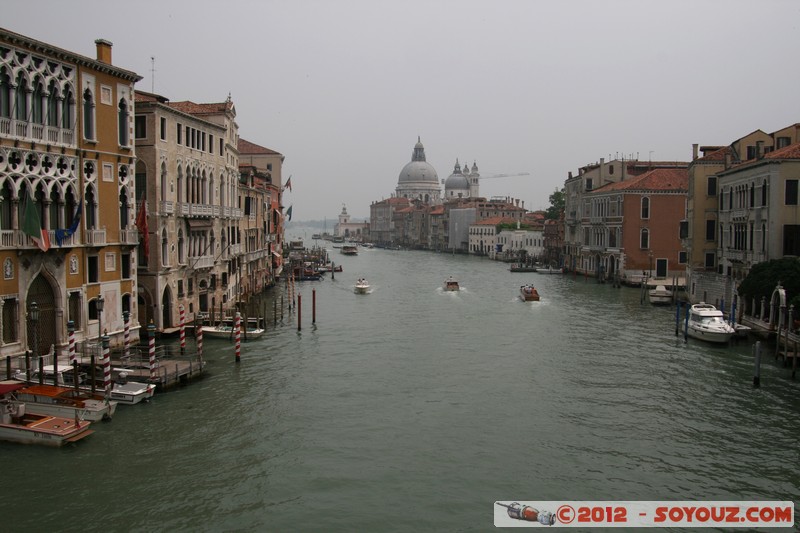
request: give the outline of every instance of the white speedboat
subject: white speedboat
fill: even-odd
[[[691,306],[689,314],[688,322],[685,322],[686,333],[690,337],[710,342],[719,343],[727,343],[736,333],[735,328],[725,321],[723,313],[714,306],[703,302]]]
[[[233,340],[235,336],[235,328],[232,320],[226,319],[215,326],[211,325],[202,326],[203,336],[212,338]],[[258,325],[263,322],[261,319],[249,319],[246,327],[245,322],[242,318],[240,325],[241,331],[241,339],[256,339],[264,335],[265,329]]]
[[[672,291],[668,289],[663,285],[657,285],[654,289],[650,289],[648,292],[649,299],[651,304],[656,305],[666,305],[672,303]]]
[[[366,279],[360,278],[354,286],[354,292],[357,294],[367,294],[370,289],[370,284]]]

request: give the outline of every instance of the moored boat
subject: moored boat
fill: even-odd
[[[111,419],[116,410],[117,401],[107,400],[100,394],[52,385],[32,385],[28,386],[20,382],[14,382],[19,384],[19,388],[14,390],[9,396],[26,404],[28,412],[39,414],[69,418],[77,417],[82,420],[95,421]]]
[[[671,290],[667,289],[664,285],[658,285],[653,289],[649,289],[648,294],[650,303],[654,305],[666,305],[672,303],[673,294]]]
[[[542,274],[562,274],[563,272],[563,268],[549,266],[545,267],[537,267],[535,271],[536,272]]]
[[[117,375],[116,379],[112,380],[109,399],[124,404],[135,404],[148,399],[154,395],[156,385],[151,383],[142,383],[127,380],[124,369],[113,369]],[[75,373],[72,367],[64,366],[59,366],[57,370],[51,365],[47,365],[42,368],[43,378],[43,383],[69,388],[75,388]],[[97,364],[94,375],[97,376],[94,381],[95,385],[93,392],[91,386],[92,380],[87,372],[91,372],[91,364],[79,364],[78,387],[80,391],[103,395],[104,391],[102,381],[97,377],[102,376],[102,368]],[[36,370],[31,373],[31,385],[39,383],[40,370]],[[25,377],[24,371],[19,371],[14,377],[19,380],[24,381]]]
[[[702,302],[691,306],[688,320],[685,324],[685,331],[689,337],[709,342],[720,343],[725,343],[729,342],[736,332],[733,326],[727,323],[721,310],[710,304]]]
[[[540,297],[538,292],[536,288],[532,285],[528,284],[529,285],[522,285],[520,288],[520,298],[524,301],[539,301]]]
[[[40,444],[52,446],[61,446],[70,442],[74,442],[86,437],[94,432],[90,428],[91,422],[81,420],[77,418],[66,418],[32,413],[26,411],[26,403],[5,399],[0,401],[0,440],[29,444]]]
[[[235,335],[235,328],[232,320],[226,319],[215,326],[211,325],[202,326],[203,336],[206,337],[221,339],[232,339]],[[260,318],[247,319],[247,324],[245,327],[245,321],[241,320],[241,338],[252,339],[256,339],[262,336],[266,330],[258,325],[263,322]]]
[[[445,291],[459,291],[460,289],[458,281],[457,281],[451,276],[445,280],[444,285],[443,287]]]
[[[537,272],[537,267],[530,265],[514,264],[509,268],[510,272]]]

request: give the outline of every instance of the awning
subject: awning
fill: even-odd
[[[204,229],[213,227],[213,221],[209,219],[187,219],[187,223],[191,229]]]

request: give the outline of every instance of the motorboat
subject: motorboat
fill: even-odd
[[[524,301],[539,301],[540,297],[538,292],[536,288],[532,285],[528,284],[529,285],[522,285],[520,288],[520,298]]]
[[[147,383],[128,381],[127,377],[132,372],[127,372],[123,369],[115,368],[116,378],[112,379],[109,399],[123,404],[137,404],[150,398],[155,394],[156,385],[152,383]],[[42,367],[41,371],[43,375],[42,383],[62,387],[75,389],[75,372],[72,367],[64,366],[59,366],[57,370],[53,365],[47,365]],[[87,373],[91,371],[91,364],[81,364],[78,374],[78,390],[83,392],[103,395],[102,368],[98,363],[96,367],[93,391],[91,386],[92,380]],[[40,382],[40,370],[34,370],[31,374],[30,384],[36,384]],[[19,371],[14,377],[24,382],[26,376],[24,371]]]
[[[26,404],[28,412],[46,415],[73,418],[77,417],[83,420],[93,421],[110,420],[115,413],[118,401],[114,400],[106,400],[101,394],[88,392],[83,390],[52,385],[27,385],[20,383],[21,387],[13,392],[10,396],[17,400]]]
[[[550,266],[545,267],[541,266],[536,268],[535,272],[542,274],[563,274],[563,268],[561,268]]]
[[[358,254],[358,250],[357,246],[353,245],[346,244],[341,247],[341,253],[345,255],[356,255]]]
[[[204,337],[223,339],[233,339],[235,335],[235,328],[234,323],[231,319],[227,319],[220,322],[216,325],[206,325],[202,326],[202,332]],[[241,338],[252,339],[260,338],[266,330],[259,325],[262,321],[256,318],[247,319],[247,324],[245,327],[245,321],[241,320]]]
[[[364,278],[360,278],[354,286],[354,292],[357,294],[367,294],[370,289],[370,285],[368,281]]]
[[[648,294],[650,303],[656,305],[667,305],[672,303],[673,294],[671,290],[667,289],[664,285],[658,285],[653,289],[649,289]]]
[[[53,446],[61,446],[71,442],[75,442],[94,433],[90,428],[91,422],[81,420],[77,417],[71,418],[59,417],[33,413],[27,411],[25,403],[14,400],[2,399],[0,403],[0,440],[29,444],[39,444]],[[14,389],[12,385],[0,386],[0,393]]]
[[[689,337],[715,343],[728,343],[736,333],[735,328],[725,321],[722,311],[710,304],[701,302],[690,307],[688,320],[685,324],[685,331]]]
[[[443,287],[445,291],[459,291],[460,289],[458,281],[457,281],[451,276],[446,279],[444,283],[444,287]]]

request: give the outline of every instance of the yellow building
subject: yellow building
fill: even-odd
[[[20,354],[29,348],[40,354],[63,348],[68,342],[67,323],[73,321],[76,341],[97,342],[101,330],[107,330],[113,344],[122,342],[123,316],[129,312],[131,328],[138,327],[136,300],[136,248],[138,237],[134,224],[134,192],[133,91],[139,75],[112,65],[112,43],[101,39],[96,41],[97,58],[89,58],[0,28],[0,261],[4,267],[0,286],[0,355]]]

